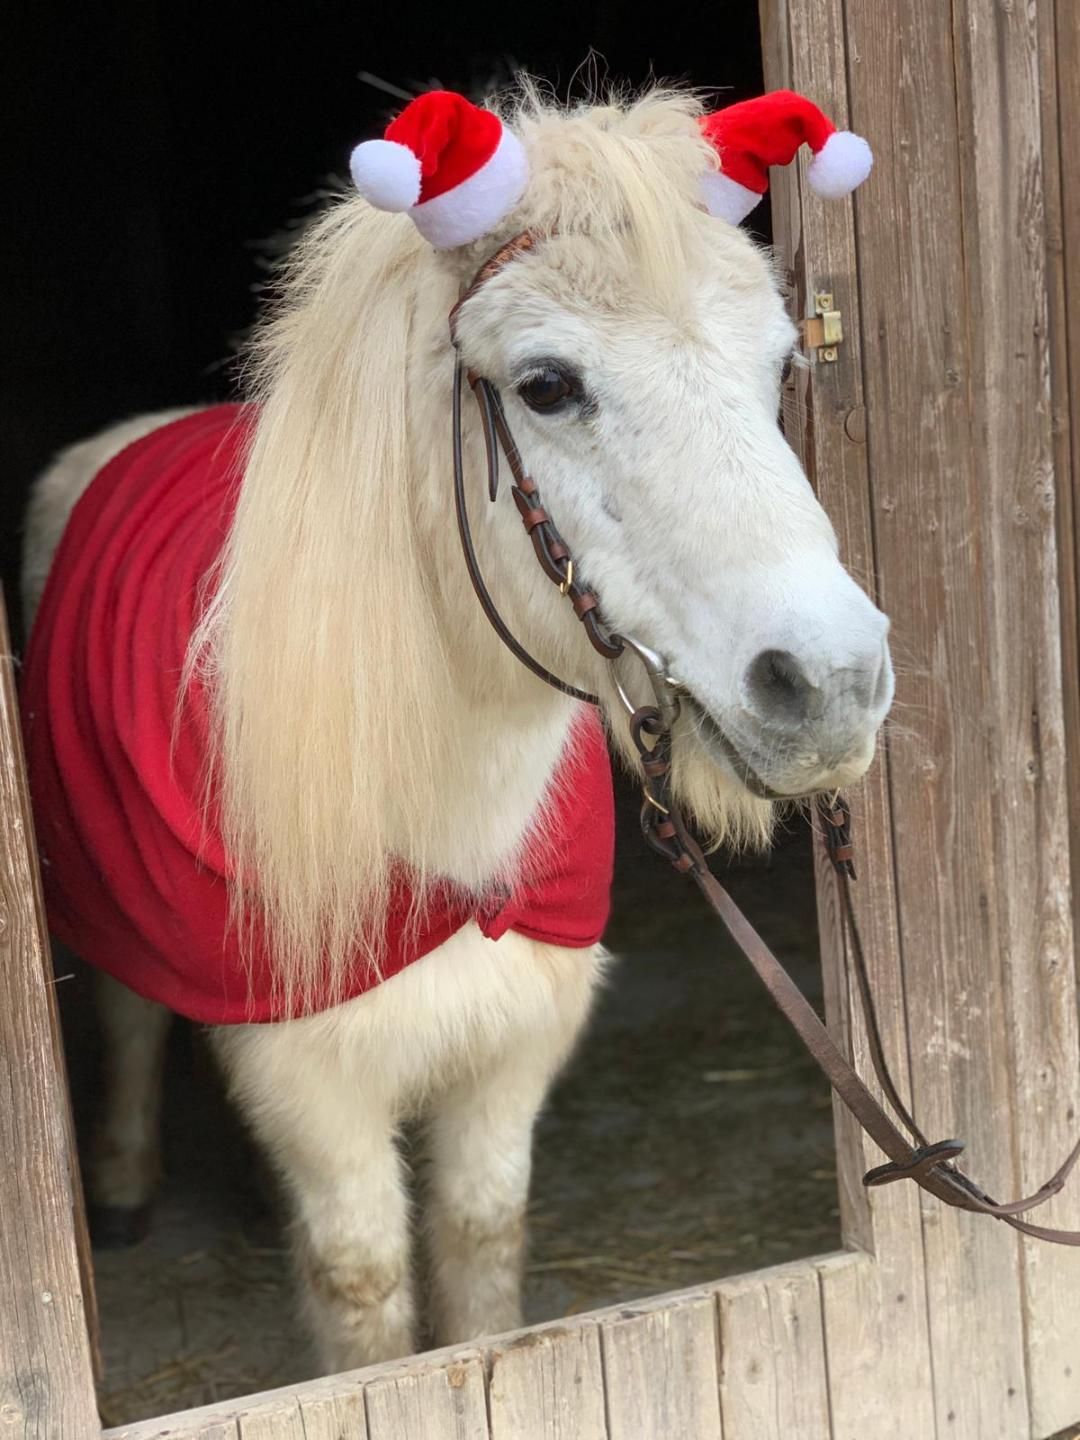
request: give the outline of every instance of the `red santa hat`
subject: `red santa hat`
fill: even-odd
[[[719,154],[720,170],[703,178],[703,194],[707,210],[716,217],[738,224],[752,211],[767,190],[769,166],[790,164],[802,144],[806,143],[814,154],[806,174],[812,191],[826,198],[841,198],[855,189],[869,176],[873,155],[865,139],[849,131],[840,131],[811,100],[789,91],[778,91],[724,108],[701,119],[702,130]]]
[[[351,152],[350,171],[359,192],[378,209],[408,213],[426,239],[438,250],[467,244],[492,230],[517,205],[528,183],[528,164],[522,144],[494,113],[477,107],[457,93],[433,90],[418,97],[386,128],[383,139],[362,143]]]

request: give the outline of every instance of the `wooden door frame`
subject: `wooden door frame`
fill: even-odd
[[[95,1317],[92,1280],[46,927],[18,719],[14,666],[3,603],[0,598],[0,1158],[0,1434],[66,1440],[95,1440],[100,1434],[95,1395]]]
[[[1071,873],[1080,869],[1080,684],[1077,657],[1077,530],[1080,484],[1080,157],[1060,140],[1080,132],[1080,8],[1063,0],[1004,6],[983,0],[760,0],[767,85],[800,88],[874,141],[876,176],[854,205],[824,205],[808,194],[801,166],[774,182],[775,234],[791,271],[795,312],[806,315],[816,290],[829,289],[844,317],[845,340],[836,359],[798,378],[805,423],[792,427],[851,565],[894,615],[910,734],[893,733],[857,801],[862,876],[856,897],[891,1061],[933,1137],[962,1133],[974,1173],[1004,1195],[1034,1189],[1067,1150],[1080,1101]],[[880,1156],[837,1114],[840,1196],[846,1251],[407,1360],[102,1432],[95,1408],[86,1291],[79,1274],[74,1163],[7,641],[0,632],[0,920],[0,1152],[16,1160],[0,1177],[0,1430],[52,1440],[378,1440],[453,1435],[459,1440],[625,1440],[682,1435],[698,1440],[1040,1440],[1080,1417],[1080,1256],[1037,1246],[982,1218],[945,1210],[906,1185],[866,1193],[859,1177]],[[867,1075],[867,1041],[857,1018],[830,877],[819,874],[819,907],[829,1018]],[[1080,1225],[1076,1189],[1047,1208],[1048,1223]]]

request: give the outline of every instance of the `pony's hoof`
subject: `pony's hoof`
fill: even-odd
[[[87,1215],[91,1241],[94,1248],[106,1250],[129,1248],[136,1245],[146,1238],[150,1230],[151,1208],[149,1202],[136,1206],[89,1205]]]

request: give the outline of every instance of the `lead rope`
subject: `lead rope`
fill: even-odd
[[[908,1178],[949,1206],[992,1216],[1028,1236],[1052,1243],[1080,1247],[1080,1232],[1039,1226],[1018,1218],[1059,1193],[1080,1158],[1080,1139],[1055,1174],[1029,1198],[998,1204],[954,1165],[965,1146],[955,1138],[930,1144],[905,1105],[889,1071],[850,889],[855,880],[850,810],[840,796],[817,799],[817,812],[841,897],[841,911],[874,1071],[888,1103],[912,1139],[907,1139],[838,1048],[815,1010],[712,872],[670,794],[672,698],[670,681],[644,658],[652,654],[637,642],[612,633],[602,621],[597,596],[574,579],[572,556],[541,503],[540,490],[526,472],[503,411],[498,391],[491,382],[470,372],[468,378],[479,408],[485,441],[489,499],[495,501],[498,489],[498,449],[501,444],[514,478],[512,495],[543,572],[569,598],[594,648],[612,664],[628,647],[644,661],[659,704],[630,710],[630,729],[642,772],[642,829],[647,843],[680,873],[691,877],[847,1109],[890,1160],[866,1172],[862,1183],[870,1189]],[[527,232],[509,241],[487,262],[451,312],[450,325],[455,354],[452,417],[455,511],[469,577],[485,614],[502,642],[534,675],[565,695],[598,707],[598,697],[559,678],[534,658],[509,629],[486,585],[473,544],[465,494],[461,401],[463,366],[457,349],[456,318],[462,304],[506,263],[531,249],[536,240]]]
[[[862,1182],[870,1188],[908,1178],[952,1207],[989,1215],[1032,1237],[1053,1243],[1080,1247],[1080,1233],[1035,1225],[1017,1218],[1059,1194],[1080,1156],[1080,1140],[1053,1177],[1029,1198],[998,1204],[953,1164],[965,1148],[959,1139],[929,1143],[903,1103],[888,1068],[849,887],[855,878],[848,806],[839,798],[819,799],[817,808],[824,827],[825,842],[842,894],[842,906],[874,1070],[888,1100],[916,1143],[910,1143],[865,1085],[795,983],[711,871],[670,795],[670,732],[654,707],[641,707],[631,720],[631,734],[638,752],[645,784],[641,821],[646,842],[680,873],[692,878],[836,1092],[864,1130],[890,1158],[888,1163],[867,1171]]]

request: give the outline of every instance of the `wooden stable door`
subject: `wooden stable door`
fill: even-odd
[[[798,373],[787,426],[837,527],[845,560],[891,615],[899,679],[896,714],[871,777],[854,796],[860,866],[856,895],[891,1064],[930,1138],[963,1137],[968,1168],[1000,1199],[1031,1192],[1058,1167],[1080,1124],[1074,869],[1080,866],[1080,751],[1075,522],[1080,460],[1080,4],[1055,0],[761,0],[767,84],[801,89],[873,142],[875,175],[851,205],[818,202],[797,169],[774,181],[775,232],[799,319],[838,311],[843,336]],[[866,1193],[860,1175],[882,1157],[837,1114],[845,1251],[457,1349],[105,1432],[113,1440],[781,1440],[1041,1440],[1080,1419],[1080,1253],[1029,1243],[993,1220],[946,1209],[905,1183]],[[0,1434],[49,1440],[99,1437],[79,1288],[62,1076],[52,1042],[8,671],[0,731],[3,835],[0,1013],[0,1199]],[[865,1076],[871,1072],[865,1037],[856,1019],[831,877],[821,874],[819,891],[829,1014]],[[1080,1227],[1080,1184],[1040,1212],[1049,1224]]]
[[[886,1046],[930,1138],[963,1137],[968,1169],[998,1198],[1029,1194],[1050,1176],[1075,1142],[1080,1121],[1076,946],[1070,865],[1076,866],[1080,761],[1073,502],[1080,448],[1080,163],[1074,149],[1080,113],[1080,6],[1054,0],[762,0],[767,85],[800,88],[873,141],[876,171],[853,208],[817,203],[796,173],[775,186],[776,231],[801,315],[813,315],[816,295],[831,291],[845,334],[834,359],[812,365],[797,434],[847,561],[892,618],[899,695],[884,754],[859,799],[862,862],[857,904],[884,1013]],[[907,1186],[865,1193],[858,1177],[881,1158],[839,1116],[841,1188],[846,1238],[869,1262],[821,1273],[834,1437],[1042,1438],[1080,1418],[1080,1254],[1021,1240],[1004,1226],[944,1208]],[[850,994],[828,876],[818,887],[834,1022],[849,1028]],[[1040,1212],[1050,1224],[1080,1227],[1080,1187]],[[870,1070],[864,1036],[851,1024],[859,1069]]]

